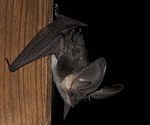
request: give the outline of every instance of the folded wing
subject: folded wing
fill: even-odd
[[[16,71],[18,69],[26,64],[27,64],[40,58],[46,56],[53,54],[54,54],[57,56],[58,56],[60,52],[60,48],[62,50],[60,41],[63,42],[63,39],[66,33],[67,33],[71,30],[79,26],[85,26],[87,25],[81,22],[68,17],[62,16],[64,15],[60,15],[54,22],[48,25],[38,32],[37,34],[29,43],[24,49],[17,57],[12,63],[10,66],[8,59],[6,59],[9,66],[9,70],[12,72]]]

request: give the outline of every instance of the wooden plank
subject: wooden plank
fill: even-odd
[[[0,45],[0,125],[46,125],[50,124],[51,119],[51,74],[49,64],[50,66],[49,58],[47,57],[41,59],[37,61],[27,65],[17,71],[13,73],[9,72],[5,59],[6,57],[12,62],[38,31],[51,22],[53,17],[52,15],[53,0],[1,0],[0,3]]]

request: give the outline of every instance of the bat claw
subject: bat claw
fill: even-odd
[[[58,17],[59,15],[58,10],[59,12],[59,5],[58,4],[54,4],[54,8],[55,16]]]
[[[6,61],[8,66],[10,66],[9,60],[6,58],[5,59]]]
[[[12,69],[8,59],[6,57],[5,59],[6,61],[10,72],[14,72],[14,70]]]

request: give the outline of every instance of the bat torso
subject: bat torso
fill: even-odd
[[[53,79],[56,84],[58,90],[63,99],[66,100],[67,104],[69,101],[69,100],[67,96],[68,95],[67,93],[70,88],[71,88],[72,82],[76,77],[79,71],[81,71],[81,69],[87,66],[86,50],[85,48],[84,41],[82,35],[78,32],[74,34],[70,33],[69,38],[67,35],[64,39],[65,42],[61,43],[63,46],[59,49],[63,51],[57,57],[54,55],[51,56],[52,62],[51,66],[53,74]]]

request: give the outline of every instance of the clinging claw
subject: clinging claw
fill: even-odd
[[[57,18],[59,15],[58,10],[59,12],[59,5],[58,4],[54,4],[54,13]]]

